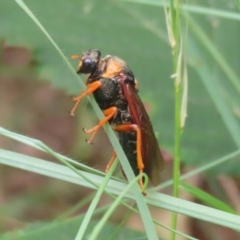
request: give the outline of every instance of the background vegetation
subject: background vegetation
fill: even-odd
[[[79,227],[92,199],[96,199],[95,191],[89,190],[87,183],[74,182],[72,172],[64,174],[67,170],[61,168],[59,176],[50,169],[57,170],[57,165],[48,165],[38,159],[56,161],[56,151],[93,167],[93,175],[86,175],[98,183],[104,179],[95,169],[103,171],[111,155],[111,146],[104,132],[98,135],[93,146],[87,145],[84,140],[86,136],[81,131],[82,127],[92,127],[98,120],[89,103],[85,100],[79,108],[75,118],[71,118],[68,113],[72,106],[71,96],[78,94],[82,87],[80,81],[39,28],[15,1],[3,0],[0,2],[1,20],[0,33],[2,44],[1,49],[0,110],[1,139],[0,166],[0,229],[2,233],[1,239],[34,239],[45,239],[49,235],[53,239],[74,239]],[[240,115],[239,46],[240,24],[239,3],[232,0],[203,0],[184,3],[181,7],[181,18],[184,59],[186,60],[188,72],[188,103],[186,124],[182,133],[181,151],[182,173],[193,169],[200,170],[202,166],[208,169],[187,181],[192,186],[181,184],[182,190],[180,197],[189,201],[183,205],[179,199],[174,210],[174,199],[168,200],[167,196],[150,194],[148,202],[154,199],[151,204],[175,211],[181,211],[180,206],[184,206],[183,213],[191,217],[179,216],[178,230],[200,239],[226,239],[226,235],[232,234],[232,239],[238,239],[238,235],[234,231],[194,219],[199,218],[231,228],[236,229],[238,218],[232,215],[219,214],[226,221],[221,223],[217,222],[218,217],[215,211],[210,220],[204,217],[210,212],[204,212],[199,209],[200,215],[196,213],[190,202],[197,201],[226,212],[239,213],[239,181]],[[172,166],[174,147],[174,90],[172,50],[169,44],[164,8],[165,1],[142,1],[130,2],[122,1],[72,0],[46,1],[26,0],[25,3],[45,28],[75,69],[78,63],[70,60],[70,56],[92,48],[99,48],[103,55],[109,54],[116,55],[126,60],[139,81],[140,95],[149,113],[165,158],[162,192],[172,195],[171,189],[164,188],[172,177]],[[151,217],[170,227],[170,212],[157,209]],[[112,213],[112,222],[119,224],[125,216],[126,209],[121,206]],[[140,230],[144,229],[138,215],[132,215],[127,221],[127,226]],[[122,230],[114,239],[128,238],[147,235],[139,233]],[[101,232],[101,239],[108,239],[116,227],[110,224],[105,224],[106,230]],[[108,185],[111,193],[119,193],[123,183],[114,182]],[[103,195],[97,207],[111,206],[112,198]],[[156,230],[162,239],[169,239],[169,232],[160,227]],[[17,133],[43,141],[50,149],[41,143],[13,134]],[[97,222],[89,221],[86,236],[91,233]],[[76,183],[77,185],[54,179],[54,177]],[[23,227],[27,230],[12,232],[11,230]],[[49,179],[34,172],[53,177]],[[201,188],[211,195],[197,190]],[[107,212],[105,208],[98,217]],[[46,150],[48,154],[36,149]],[[41,165],[46,168],[41,172]],[[210,163],[216,165],[211,168]],[[30,224],[26,229],[26,223]]]

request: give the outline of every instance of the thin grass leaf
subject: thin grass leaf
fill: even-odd
[[[0,163],[28,171],[34,172],[42,175],[58,179],[80,185],[81,186],[90,188],[95,189],[99,189],[107,191],[106,193],[111,192],[115,192],[116,197],[119,193],[119,192],[123,191],[126,185],[117,181],[110,180],[107,186],[101,186],[105,178],[94,175],[90,173],[83,172],[81,173],[86,175],[85,178],[91,178],[95,184],[93,185],[77,174],[73,172],[68,168],[59,164],[54,163],[39,159],[1,149],[0,150]],[[126,203],[122,202],[122,204],[127,207],[132,211],[139,213],[137,210],[130,207]],[[125,197],[132,199],[135,197],[131,197],[132,193],[128,193]],[[178,231],[176,233],[183,236],[190,237]],[[166,226],[162,225],[155,221],[159,225],[167,229],[171,229]],[[61,220],[64,216],[60,216]],[[110,171],[109,175],[112,173]]]
[[[71,159],[52,150],[46,145],[41,141],[39,140],[24,136],[25,135],[18,134],[14,132],[8,130],[4,128],[0,127],[0,134],[4,136],[12,139],[25,144],[34,148],[48,153],[53,156],[57,156],[57,158],[60,158],[80,168],[90,172],[94,172],[94,173],[99,175],[103,175],[103,173],[95,169],[89,167],[77,161]],[[51,154],[54,153],[54,155]]]
[[[125,195],[127,192],[128,187],[129,189],[131,188],[131,184],[134,184],[134,181],[136,181],[139,179],[137,178],[130,183],[129,183],[127,188],[125,189],[124,190],[115,201],[104,215],[99,222],[99,223],[93,230],[93,232],[91,236],[90,235],[90,239],[94,240],[97,239],[98,235],[100,231],[106,223],[108,218],[109,218],[115,209],[120,205],[121,201],[121,200]],[[195,239],[190,236],[179,232],[180,231],[172,230],[171,228],[164,226],[163,226],[164,228],[170,230],[168,231],[173,231],[177,234],[181,236],[185,237],[188,239]],[[139,175],[139,177],[142,177],[143,173],[142,175]],[[161,223],[160,225],[162,226]]]
[[[224,18],[232,20],[240,21],[240,14],[235,12],[219,10],[217,9],[209,9],[208,7],[194,6],[187,4],[181,4],[181,9],[183,12],[187,12],[199,14],[204,15],[209,15],[217,17]],[[170,5],[169,1],[164,1],[166,0],[161,1],[155,0],[119,0],[122,2],[128,2],[142,4],[154,6],[166,7],[170,7]],[[237,0],[235,1],[238,1],[238,7],[239,5],[239,1]]]
[[[146,203],[151,205],[199,219],[217,224],[234,229],[240,231],[240,216],[235,215],[231,214],[211,208],[187,201],[179,199],[166,195],[154,192],[148,191],[148,195],[145,199]],[[59,164],[54,163],[35,158],[12,152],[1,149],[0,152],[0,163],[10,166],[15,167],[29,171],[38,173],[43,175],[52,177],[83,186],[94,189],[96,187],[87,182],[80,176],[66,167]],[[108,192],[117,196],[126,188],[126,184],[111,179],[107,185],[105,189]],[[81,173],[92,179],[95,183],[97,185],[103,181],[103,177],[94,175],[94,174],[83,172]],[[135,200],[135,196],[131,192],[127,192],[124,196],[129,199]]]
[[[1,235],[1,240],[45,240],[43,239],[52,240],[66,240],[66,239],[70,240],[74,239],[77,228],[84,217],[84,213],[82,215],[61,221],[56,221],[40,223],[34,223],[30,224],[25,228],[20,230],[16,230],[2,234]],[[109,208],[109,204],[99,208],[94,212],[94,216],[101,214]],[[90,222],[88,234],[91,233],[91,229],[98,223],[94,220]],[[107,231],[109,226],[113,232],[115,226],[111,224],[107,223],[107,227],[105,228]],[[143,234],[136,232],[134,233],[138,236],[141,237]],[[106,237],[102,237],[101,239],[107,239],[107,234],[101,235]],[[126,228],[124,229],[126,232],[130,231],[134,231]],[[82,239],[88,239],[86,237]]]
[[[40,149],[45,152],[53,156],[63,164],[80,176],[88,182],[97,187],[93,181],[76,168],[70,163],[66,159],[66,157],[63,157],[59,154],[54,151],[46,145],[41,142],[42,141],[36,140],[33,143],[32,141],[33,139],[28,138],[21,135],[16,134],[5,129],[1,128],[0,129],[0,134],[2,133],[3,135],[8,136],[15,139],[16,140],[21,141],[21,140],[25,143],[31,146],[33,146],[35,145],[37,149]],[[83,166],[85,165],[80,165]]]
[[[175,116],[174,150],[174,154],[173,177],[173,196],[178,198],[179,194],[180,162],[181,156],[180,152],[181,146],[181,131],[182,133],[181,124],[181,113],[182,91],[183,93],[182,86],[183,88],[182,81],[182,73],[183,51],[183,46],[181,30],[180,25],[180,9],[181,3],[177,1],[170,0],[170,8],[168,11],[169,17],[166,17],[167,21],[166,23],[168,27],[166,28],[170,28],[173,35],[174,43],[176,43],[172,47],[172,57],[174,77],[174,82],[175,104]],[[175,230],[177,227],[177,213],[173,211],[171,222],[171,228]],[[171,240],[175,240],[176,234],[173,230],[171,233]],[[168,21],[169,18],[171,21]],[[171,38],[169,41],[171,42]],[[167,10],[164,11],[167,12]]]
[[[204,172],[219,165],[232,160],[236,157],[240,155],[240,150],[237,150],[220,158],[215,160],[209,161],[209,163],[202,165],[204,166],[199,167],[196,169],[182,175],[181,175],[180,179],[181,181],[196,175]],[[161,190],[172,185],[173,184],[173,180],[170,180],[163,183],[158,187],[155,189]]]
[[[126,213],[124,217],[118,225],[114,232],[112,234],[109,238],[109,240],[113,240],[117,238],[117,234],[119,234],[120,230],[123,228],[126,223],[126,222],[134,211],[131,209],[129,209],[127,213]],[[136,203],[132,202],[135,204],[133,204],[133,208],[137,207],[136,206]]]
[[[89,205],[93,198],[95,194],[95,192],[92,192],[92,193],[83,198],[82,200],[70,208],[62,214],[57,217],[56,219],[58,222],[58,220],[60,221],[68,218],[74,215],[75,212],[75,214],[84,206],[85,206]]]
[[[161,194],[157,193],[151,193],[147,200],[148,203],[155,206],[170,210],[170,209],[167,208],[171,205],[171,211],[175,212],[179,214],[183,214],[189,216],[219,225],[233,229],[237,231],[239,231],[240,230],[240,226],[239,224],[240,220],[240,216],[228,213],[208,207],[197,204],[187,201],[175,198]]]
[[[75,238],[75,240],[79,240],[83,239],[83,237],[86,231],[90,221],[98,204],[103,193],[109,180],[113,173],[116,168],[118,162],[116,161],[114,161],[114,162],[108,173],[105,177],[104,180],[101,185],[98,189],[95,196],[92,201],[89,207],[88,206],[88,210],[85,214],[85,216],[81,225]]]
[[[0,163],[17,168],[24,170],[33,172],[50,177],[66,181],[90,188],[98,188],[100,183],[102,182],[104,178],[100,176],[91,173],[80,171],[82,170],[73,171],[68,167],[58,164],[32,157],[2,149],[0,149]],[[91,179],[90,182],[86,180]]]
[[[237,214],[236,211],[221,201],[215,198],[209,194],[204,191],[200,189],[190,185],[182,182],[180,186],[181,186],[181,188],[189,193],[209,206],[220,210],[223,211],[234,214]]]
[[[89,240],[93,240],[97,239],[99,233],[103,227],[106,223],[108,219],[116,208],[117,208],[121,201],[125,196],[127,193],[127,191],[129,191],[134,183],[138,181],[138,178],[135,178],[132,182],[128,183],[128,185],[120,194],[116,199],[111,205],[110,207],[103,216],[99,222],[95,227],[92,232],[91,237],[90,235]],[[143,174],[142,174],[138,177],[143,177]]]
[[[137,178],[130,183],[129,183],[127,188],[124,189],[124,190],[118,197],[103,216],[96,227],[93,230],[93,232],[91,236],[90,235],[90,239],[94,240],[97,239],[98,235],[103,227],[106,223],[108,219],[117,207],[121,204],[122,198],[124,198],[124,197],[127,192],[128,187],[130,189],[131,188],[131,184],[134,184],[134,181],[136,181],[139,179]],[[159,225],[168,230],[186,238],[186,239],[190,239],[194,240],[196,238],[190,237],[192,236],[187,235],[175,230],[161,224],[159,224]],[[137,177],[142,177],[144,174],[140,175]],[[157,223],[156,221],[153,222]],[[113,239],[112,237],[111,239]]]

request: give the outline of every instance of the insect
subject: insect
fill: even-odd
[[[97,103],[103,111],[105,117],[95,126],[90,129],[83,129],[85,133],[90,133],[92,134],[88,142],[91,143],[98,130],[108,121],[114,130],[118,133],[120,143],[125,153],[136,176],[143,172],[147,174],[154,186],[160,184],[160,172],[163,167],[163,159],[150,120],[142,102],[138,94],[138,84],[131,70],[123,60],[115,56],[108,55],[101,59],[101,52],[95,49],[86,51],[80,56],[72,56],[73,59],[79,59],[77,74],[88,74],[86,81],[87,90],[81,92],[80,95],[74,98],[75,104],[70,113],[74,116],[74,113],[81,99],[88,95],[93,94]],[[116,156],[115,151],[108,165],[106,171],[110,168]],[[139,182],[140,188],[143,189],[144,180],[140,177]]]

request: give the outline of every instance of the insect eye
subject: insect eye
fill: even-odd
[[[87,58],[83,60],[82,63],[80,70],[79,69],[78,73],[83,73],[87,74],[92,72],[96,69],[97,65],[97,62],[94,60],[90,58]]]
[[[84,64],[87,66],[91,65],[95,62],[91,59],[88,58],[84,60]]]

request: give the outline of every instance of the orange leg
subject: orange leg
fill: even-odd
[[[102,86],[102,83],[99,81],[94,81],[94,82],[87,85],[87,89],[86,91],[82,91],[78,97],[73,98],[73,101],[76,102],[73,108],[70,112],[70,115],[73,116],[74,116],[74,113],[78,105],[82,98],[89,95],[95,91],[100,87]]]
[[[92,133],[92,135],[88,141],[88,143],[92,143],[93,140],[98,130],[106,123],[116,114],[118,110],[117,107],[111,107],[103,111],[105,118],[101,120],[100,121],[96,126],[90,129],[83,129],[85,133]]]
[[[106,168],[105,172],[107,173],[111,167],[113,163],[116,158],[116,156],[117,156],[115,151],[114,150],[111,158]]]
[[[141,148],[141,142],[142,144],[141,136],[141,132],[139,128],[136,124],[124,124],[122,125],[114,126],[113,129],[114,130],[118,132],[126,132],[135,131],[137,136],[136,153],[137,151],[137,165],[139,170],[139,174],[143,173],[144,166],[142,157]],[[144,187],[142,178],[140,178],[138,182],[140,186],[141,190]],[[144,195],[147,193],[143,193]]]

